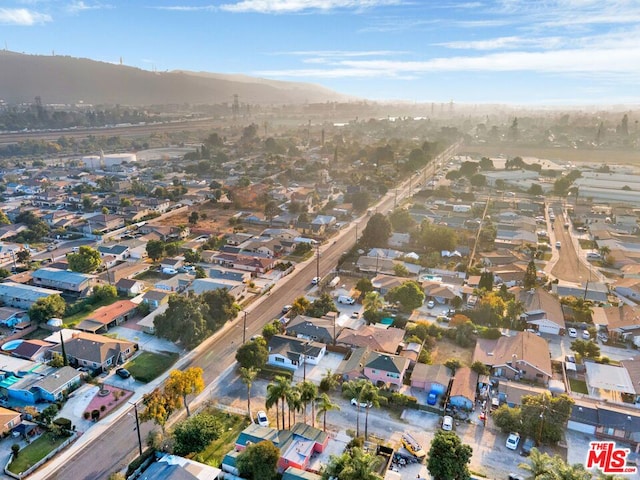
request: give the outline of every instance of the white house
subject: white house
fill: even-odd
[[[326,353],[326,345],[300,338],[292,337],[284,335],[275,335],[270,340],[268,345],[269,353],[268,362],[269,364],[286,368],[296,370],[305,363],[316,366]]]

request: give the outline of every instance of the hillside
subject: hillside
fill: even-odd
[[[274,81],[243,76],[181,71],[163,72],[152,72],[132,67],[65,56],[26,55],[7,51],[0,51],[0,98],[8,103],[31,102],[39,95],[46,104],[65,104],[74,103],[139,105],[188,103],[197,104],[211,104],[231,102],[235,93],[242,103],[263,104],[289,104],[346,100],[343,95],[313,84]]]

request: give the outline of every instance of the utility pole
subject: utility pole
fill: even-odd
[[[247,312],[245,311],[243,311],[243,344],[245,344],[246,340],[246,330]]]
[[[318,280],[318,285],[320,282],[320,245],[319,241],[316,245],[317,249],[317,253],[316,272],[316,276]]]
[[[138,417],[137,403],[129,402],[133,405],[136,425],[136,429],[138,441],[139,451],[139,456],[142,456],[143,453],[141,435],[140,430],[139,415]]]

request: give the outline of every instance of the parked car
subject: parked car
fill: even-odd
[[[523,456],[529,456],[531,452],[532,448],[536,446],[535,440],[531,437],[527,437],[524,441],[521,448],[520,455]]]
[[[311,282],[311,285],[318,285],[320,281],[320,277],[314,277]]]
[[[435,307],[435,302],[433,300],[429,300],[427,303],[427,308],[431,308],[430,309]]]
[[[124,368],[119,368],[116,370],[116,374],[120,377],[124,379],[131,377],[131,373],[127,370]]]
[[[511,450],[516,450],[519,444],[520,440],[520,435],[517,433],[511,433],[508,437],[506,441],[506,447]]]
[[[372,406],[373,405],[369,402],[360,402],[359,405],[360,408],[371,408]],[[350,402],[352,406],[358,406],[358,402],[356,398],[352,398]]]
[[[568,330],[568,334],[570,338],[577,338],[577,330],[574,328],[569,328]]]
[[[351,318],[356,319],[358,319],[360,316],[359,312],[355,311],[351,314]]]
[[[353,297],[347,296],[341,295],[340,297],[339,295],[337,302],[341,304],[353,305],[355,303],[355,299],[351,298]]]
[[[453,417],[447,415],[443,417],[442,424],[442,429],[446,431],[452,431],[453,429]]]
[[[430,405],[435,405],[437,402],[437,394],[434,392],[430,392],[428,395],[427,400],[427,404]]]
[[[561,243],[562,242],[558,241],[555,243],[555,247],[558,249],[562,248],[561,247]]]
[[[574,355],[566,355],[565,358],[565,362],[570,363],[576,363]]]
[[[267,415],[265,411],[258,411],[256,418],[258,425],[265,427],[269,427],[269,421]]]
[[[292,306],[293,305],[286,304],[288,305],[283,306],[282,311],[283,314],[285,314],[289,312],[291,310]]]
[[[589,334],[588,330],[583,330],[582,333],[582,338],[586,340],[590,340],[591,339],[590,332]]]

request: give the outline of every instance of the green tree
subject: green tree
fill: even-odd
[[[290,314],[292,318],[294,318],[299,315],[304,315],[311,306],[311,304],[306,297],[301,296],[295,299],[292,304],[292,308],[290,310]]]
[[[348,397],[356,400],[357,413],[356,430],[356,437],[360,437],[359,422],[361,407],[360,405],[363,401],[363,394],[371,384],[372,385],[370,381],[366,379],[359,379],[357,380],[351,380],[343,384],[343,393]]]
[[[15,254],[18,261],[19,262],[23,264],[27,267],[29,267],[31,260],[31,252],[28,250],[24,248],[20,250]]]
[[[466,480],[470,477],[468,466],[473,452],[470,446],[462,443],[460,439],[454,432],[438,430],[431,444],[427,466],[430,473],[435,480]]]
[[[247,406],[248,418],[252,420],[251,405],[251,389],[254,381],[257,375],[259,370],[254,367],[244,368],[246,367],[240,367],[240,379],[245,385],[247,389]]]
[[[316,407],[318,414],[323,416],[323,431],[327,432],[326,431],[326,416],[328,411],[337,410],[341,410],[338,404],[332,402],[331,398],[326,393],[322,393],[316,400]]]
[[[11,224],[11,223],[5,212],[2,210],[0,210],[0,225],[7,225]]]
[[[435,225],[425,220],[421,224],[419,232],[417,232],[415,236],[417,244],[428,251],[433,251],[439,253],[444,250],[454,250],[457,242],[457,237],[454,229],[440,225]]]
[[[399,232],[406,233],[411,231],[415,227],[416,223],[412,216],[410,214],[409,210],[403,208],[401,209],[397,209],[389,214],[389,219],[394,231]]]
[[[425,297],[425,295],[418,283],[410,280],[405,282],[401,285],[393,288],[385,295],[386,300],[392,303],[398,302],[400,305],[402,310],[406,312],[410,312],[423,304]]]
[[[162,338],[166,338],[174,342],[178,341],[182,343],[186,349],[192,349],[210,335],[211,331],[209,330],[205,316],[209,317],[209,310],[198,297],[175,295],[169,297],[168,307],[166,311],[154,318],[154,324],[157,335]]]
[[[487,375],[489,375],[491,371],[489,367],[478,360],[477,360],[472,363],[471,368],[472,372],[473,370],[477,375],[477,380],[479,383],[480,376]]]
[[[55,404],[51,404],[42,411],[38,417],[39,421],[47,425],[51,423],[58,413],[60,408]]]
[[[174,441],[173,450],[176,455],[185,456],[195,452],[199,452],[205,449],[212,441],[218,439],[222,431],[222,426],[218,419],[213,415],[206,413],[200,413],[177,424],[173,431],[173,437]]]
[[[478,285],[478,289],[483,289],[489,292],[493,290],[494,276],[492,272],[488,271],[484,271],[481,273],[480,280]]]
[[[461,361],[455,358],[451,358],[453,359],[448,359],[444,364],[445,366],[451,370],[453,376],[455,376],[456,371],[462,366]]]
[[[198,222],[200,217],[198,212],[196,211],[192,211],[189,216],[188,219],[189,224],[194,225],[196,225]]]
[[[499,428],[500,428],[503,433],[518,432],[522,431],[521,409],[517,407],[513,408],[503,403],[498,409],[493,412],[492,416],[494,424]]]
[[[97,285],[93,287],[91,296],[91,300],[95,303],[106,301],[114,301],[117,297],[117,290],[115,286],[109,285]]]
[[[183,255],[185,260],[185,262],[190,263],[192,264],[197,263],[202,261],[202,257],[200,251],[186,250]]]
[[[159,240],[151,240],[147,242],[146,249],[147,254],[154,262],[158,260],[163,256],[165,244]]]
[[[575,402],[565,394],[554,397],[547,393],[546,394],[525,396],[522,398],[521,413],[523,432],[537,440],[539,444],[545,443],[554,444],[561,440]]]
[[[535,263],[533,259],[531,259],[528,264],[524,275],[523,284],[524,288],[528,290],[536,287],[537,283],[537,269]]]
[[[319,389],[320,392],[327,393],[334,390],[338,386],[339,382],[339,374],[334,373],[331,369],[327,369],[320,382]]]
[[[542,452],[536,448],[532,448],[526,463],[520,463],[518,467],[528,472],[527,480],[543,480],[550,479],[553,477],[554,467],[552,456]]]
[[[240,476],[249,480],[274,480],[278,478],[277,467],[281,454],[279,448],[274,445],[271,441],[265,440],[248,446],[237,458],[236,463]]]
[[[283,376],[276,376],[273,382],[267,386],[267,394],[265,402],[265,407],[268,409],[275,405],[276,407],[276,417],[278,417],[277,409],[279,404],[281,405],[281,415],[282,429],[285,429],[285,406],[287,397],[291,388],[291,380]]]
[[[594,342],[587,340],[575,339],[571,344],[570,349],[575,352],[583,358],[598,358],[600,355],[600,347]]]
[[[262,336],[268,341],[275,335],[282,333],[283,326],[279,319],[275,319],[269,323],[264,326],[262,332]]]
[[[363,304],[365,311],[372,311],[376,312],[383,308],[384,302],[382,297],[379,293],[374,291],[371,291],[366,294],[364,299]]]
[[[370,292],[374,290],[374,288],[370,279],[366,277],[361,277],[357,282],[355,287],[361,294],[365,295]]]
[[[304,423],[307,424],[307,407],[310,403],[312,406],[312,426],[315,426],[315,405],[314,401],[318,394],[318,389],[315,384],[308,380],[298,384],[298,388],[300,393],[300,400],[302,403],[303,407]]]
[[[266,363],[269,355],[266,342],[264,338],[256,338],[254,341],[248,342],[239,347],[236,353],[236,359],[241,367],[261,369]]]
[[[63,316],[66,309],[66,303],[62,297],[58,294],[38,299],[29,309],[29,318],[36,323],[42,323],[47,321],[52,318],[59,318]]]
[[[388,218],[384,215],[380,213],[377,213],[370,217],[360,239],[360,243],[364,248],[375,247],[386,247],[392,232],[392,227]]]
[[[366,191],[363,191],[355,193],[351,196],[351,202],[353,206],[354,210],[361,212],[368,208],[371,200],[370,192]]]
[[[323,316],[332,311],[337,312],[338,311],[334,301],[329,294],[323,293],[320,297],[313,301],[309,309],[307,310],[306,314],[312,317],[319,318]]]
[[[381,459],[370,453],[366,453],[361,447],[354,447],[346,450],[343,454],[338,456],[334,455],[331,456],[328,464],[322,474],[322,480],[336,479],[339,480],[379,480],[382,478],[376,472],[380,465]]]
[[[67,255],[67,261],[70,269],[76,272],[85,273],[89,273],[95,271],[102,263],[100,254],[97,250],[87,246],[80,246],[77,253],[71,253]]]
[[[271,223],[274,217],[275,217],[281,213],[281,211],[276,201],[274,200],[270,200],[265,203],[264,210],[264,214],[266,219]]]
[[[411,274],[407,268],[404,264],[400,263],[396,263],[395,265],[394,263],[394,275],[398,277],[407,277]]]
[[[164,389],[166,394],[171,398],[181,398],[188,417],[190,416],[189,406],[187,400],[187,396],[200,394],[204,388],[203,369],[198,367],[191,367],[185,370],[172,370],[169,375],[169,378],[166,380]]]
[[[368,438],[368,418],[369,412],[371,408],[380,406],[380,396],[378,388],[371,383],[369,383],[366,387],[361,394],[361,401],[365,402],[369,406],[365,410],[365,440],[369,439]]]
[[[527,192],[531,195],[533,195],[540,196],[544,194],[544,192],[540,184],[534,183],[533,182]]]

